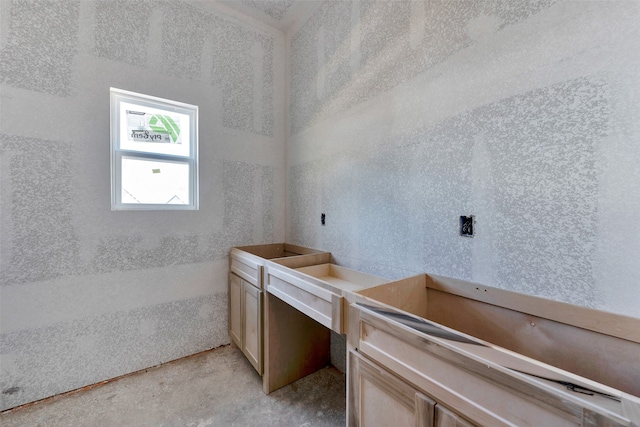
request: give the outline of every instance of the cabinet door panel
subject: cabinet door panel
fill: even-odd
[[[464,419],[451,411],[438,404],[435,408],[435,427],[474,427],[474,425]]]
[[[413,426],[415,415],[413,411],[399,402],[395,397],[373,380],[372,382],[368,376],[364,375],[360,379],[360,414],[361,426]]]
[[[234,274],[229,274],[229,334],[232,340],[238,347],[242,348],[242,286],[242,279]]]
[[[243,289],[242,294],[244,311],[243,328],[244,337],[242,350],[259,374],[262,374],[262,304],[263,291],[253,286],[245,281],[243,284]]]
[[[380,426],[415,427],[433,427],[435,402],[422,394],[411,385],[403,381],[383,368],[361,356],[356,352],[352,350],[349,355],[349,370],[350,374],[349,389],[349,405],[348,424],[352,427],[359,426],[363,427]]]

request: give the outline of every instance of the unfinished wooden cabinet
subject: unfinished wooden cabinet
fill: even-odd
[[[353,318],[359,318],[360,333],[357,352],[370,360],[382,369],[387,369],[407,384],[415,384],[415,393],[422,393],[447,410],[439,415],[441,426],[456,422],[454,412],[480,425],[505,426],[570,426],[597,425],[618,426],[629,425],[620,412],[612,411],[606,398],[590,396],[594,402],[585,402],[582,396],[570,396],[571,392],[540,386],[526,379],[522,372],[534,372],[546,378],[557,378],[558,372],[546,371],[539,366],[528,366],[528,362],[516,357],[506,362],[508,368],[491,360],[499,357],[504,364],[509,354],[489,354],[496,349],[487,346],[435,337],[416,331],[407,330],[401,325],[374,311],[357,308]],[[360,384],[353,383],[348,386],[354,395],[363,392]],[[375,405],[376,398],[368,402],[366,395],[360,405],[365,407]],[[585,425],[584,420],[592,416],[597,422]],[[414,426],[414,422],[396,423],[397,426]],[[362,408],[353,407],[350,411],[362,412]],[[566,377],[559,377],[571,382],[577,381]],[[351,425],[368,426],[372,424],[365,423]]]
[[[266,263],[265,282],[266,287],[265,366],[263,389],[267,394],[314,372],[330,363],[330,342],[331,330],[340,333],[346,333],[347,318],[346,305],[343,293],[349,290],[358,290],[388,282],[388,280],[332,264],[328,262],[301,267],[293,258],[270,260]]]
[[[367,410],[382,401],[399,414],[397,426],[416,426],[416,405],[412,406],[410,396],[422,395],[434,402],[433,425],[440,426],[640,426],[640,401],[636,393],[638,385],[634,379],[640,374],[640,320],[541,299],[442,277],[421,275],[368,289],[348,296],[350,301],[348,401],[348,421],[351,426],[379,425],[366,422]],[[546,363],[476,337],[493,335],[497,329],[504,335],[502,342],[531,353],[540,353],[542,347],[552,351],[545,351]],[[564,363],[567,352],[572,356],[574,368],[599,370],[587,373],[591,379],[548,364],[556,360]],[[541,335],[523,332],[523,323],[529,328],[540,328]],[[368,380],[375,376],[384,378],[391,385],[386,388],[379,385],[385,382]],[[438,321],[456,325],[455,329]],[[593,381],[594,375],[603,382]]]
[[[240,348],[258,373],[262,375],[264,371],[263,355],[264,351],[264,301],[263,268],[267,259],[290,258],[293,265],[302,266],[330,261],[330,254],[312,249],[282,243],[232,248],[230,252],[229,295],[229,334],[233,343]]]
[[[635,396],[640,396],[640,319],[578,306],[437,275],[421,274],[379,286],[358,291],[357,297],[363,297],[372,302],[395,308],[405,313],[440,325],[514,352],[520,354]]]
[[[346,322],[345,307],[343,295],[344,291],[355,291],[389,282],[389,280],[329,263],[304,267],[292,268],[289,260],[267,262],[267,291],[274,295],[331,330],[340,334],[346,333]]]
[[[321,261],[323,255],[317,253],[311,258],[264,258],[241,251],[232,250],[230,285],[230,304],[239,307],[240,315],[230,309],[230,334],[252,361],[258,360],[263,345],[263,391],[268,393],[316,371],[329,363],[330,330],[347,334],[348,362],[347,387],[347,421],[350,426],[436,426],[440,427],[499,426],[619,426],[640,427],[640,320],[433,275],[420,275],[394,282]],[[260,335],[260,318],[264,321],[264,334]]]

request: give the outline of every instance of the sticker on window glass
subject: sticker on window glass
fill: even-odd
[[[152,114],[140,111],[126,110],[127,120],[128,139],[132,142],[183,144],[180,129],[180,119],[178,115],[162,114]]]

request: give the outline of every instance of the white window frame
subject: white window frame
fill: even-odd
[[[197,106],[114,88],[110,88],[111,122],[111,207],[112,211],[127,210],[198,210],[199,206],[198,175],[198,110]],[[121,101],[143,107],[158,109],[187,115],[189,119],[189,141],[181,141],[189,144],[189,155],[174,155],[124,149],[121,144],[122,126],[126,126],[126,117],[121,117]],[[189,204],[161,204],[139,203],[122,203],[122,162],[123,158],[177,163],[189,166]]]

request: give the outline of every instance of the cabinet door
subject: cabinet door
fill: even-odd
[[[348,425],[352,427],[360,426],[365,427],[385,426],[404,427],[433,427],[434,413],[435,402],[422,394],[412,386],[376,364],[361,356],[351,349],[349,356],[349,376]]]
[[[435,408],[435,427],[474,427],[474,425],[464,419],[453,412],[438,404]]]
[[[262,360],[262,346],[263,332],[262,321],[263,291],[251,285],[251,284],[243,280],[242,295],[242,302],[244,311],[243,324],[243,340],[242,351],[260,375],[263,373]]]
[[[243,319],[242,310],[242,292],[243,282],[241,278],[232,273],[229,276],[229,305],[228,309],[229,313],[229,334],[234,344],[235,344],[240,348],[242,348],[242,317]]]

